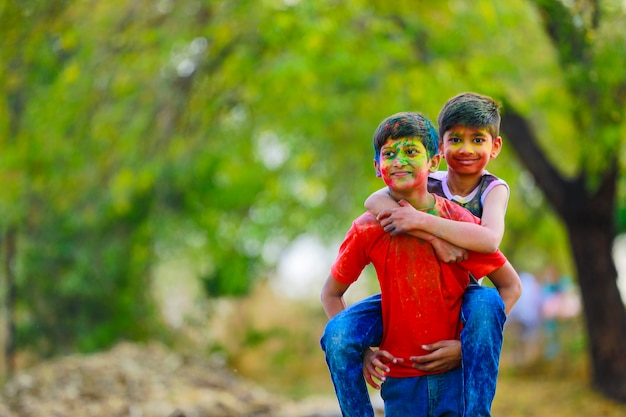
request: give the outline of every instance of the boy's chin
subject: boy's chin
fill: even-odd
[[[392,195],[397,198],[402,199],[407,197],[415,193],[415,187],[413,186],[400,186],[402,187],[394,186],[388,186],[389,189]]]
[[[417,189],[418,185],[415,181],[401,181],[395,180],[387,183],[388,188],[393,192],[405,193],[408,192],[413,192]]]

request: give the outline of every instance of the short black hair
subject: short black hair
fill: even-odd
[[[441,110],[438,117],[439,137],[443,141],[444,134],[454,126],[460,126],[485,129],[495,138],[499,136],[501,118],[500,111],[500,106],[495,100],[490,97],[476,93],[470,92],[466,92],[457,95],[447,101]]]
[[[399,112],[383,120],[379,125],[373,137],[373,142],[376,161],[380,156],[380,152],[382,147],[388,139],[413,138],[419,138],[428,152],[428,156],[432,157],[438,153],[438,141],[436,129],[430,120],[420,113],[414,112]]]

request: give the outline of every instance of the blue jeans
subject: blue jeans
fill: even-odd
[[[495,395],[500,355],[502,346],[504,323],[506,319],[503,301],[495,289],[476,285],[469,285],[465,293],[461,309],[461,316],[464,326],[461,337],[465,408],[464,417],[479,417],[490,416],[491,404]],[[362,353],[368,346],[378,346],[382,337],[382,317],[380,299],[380,293],[369,297],[350,306],[327,323],[321,341],[321,345],[324,352],[341,410],[344,417],[374,417],[374,413],[365,381],[362,374]]]
[[[382,384],[381,395],[385,404],[385,417],[460,417],[463,412],[463,377],[461,368],[457,368],[450,371],[437,374],[407,378],[389,378]]]

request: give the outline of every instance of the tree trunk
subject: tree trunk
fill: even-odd
[[[626,313],[617,285],[617,274],[612,257],[612,240],[607,237],[606,230],[590,227],[586,224],[568,224],[571,245],[577,271],[579,285],[581,290],[591,361],[591,373],[592,385],[606,396],[626,403]]]
[[[618,165],[615,155],[607,158],[607,167],[596,190],[592,190],[587,186],[584,174],[573,180],[564,178],[545,157],[528,122],[510,105],[506,105],[502,120],[502,130],[515,150],[521,162],[533,176],[537,184],[550,204],[565,223],[575,263],[577,280],[581,292],[591,360],[592,385],[606,396],[621,402],[626,402],[626,310],[617,285],[617,273],[612,255],[612,246],[616,235],[614,222]]]
[[[582,296],[591,359],[592,385],[606,396],[626,403],[626,311],[617,284],[617,273],[613,258],[613,244],[615,236],[614,218],[615,190],[617,179],[617,164],[609,165],[599,188],[594,193],[590,193],[581,182],[574,201],[561,208],[561,214],[567,227]]]

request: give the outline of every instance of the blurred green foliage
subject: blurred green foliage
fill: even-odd
[[[274,268],[278,255],[296,236],[310,232],[330,244],[341,236],[369,193],[382,186],[373,174],[370,138],[379,121],[398,110],[419,110],[434,119],[446,99],[462,91],[478,91],[515,104],[537,126],[546,153],[560,171],[573,174],[587,161],[602,168],[601,159],[591,157],[598,143],[621,151],[626,128],[619,108],[599,140],[580,138],[568,115],[576,100],[563,88],[557,58],[547,42],[532,2],[519,0],[504,2],[480,1],[406,2],[316,0],[132,1],[30,0],[0,3],[0,144],[0,230],[18,229],[17,284],[20,345],[37,347],[40,353],[99,349],[121,338],[146,339],[160,327],[149,290],[154,265],[184,252],[199,265],[198,274],[209,296],[246,294],[252,282]],[[552,261],[566,271],[571,268],[564,230],[505,142],[503,154],[488,167],[513,186],[503,249],[517,267],[530,269]],[[624,68],[624,25],[603,26],[599,72],[604,90],[624,81],[614,68]],[[622,1],[601,3],[615,22],[625,16]],[[618,211],[621,229],[626,230],[625,193],[621,191]]]

